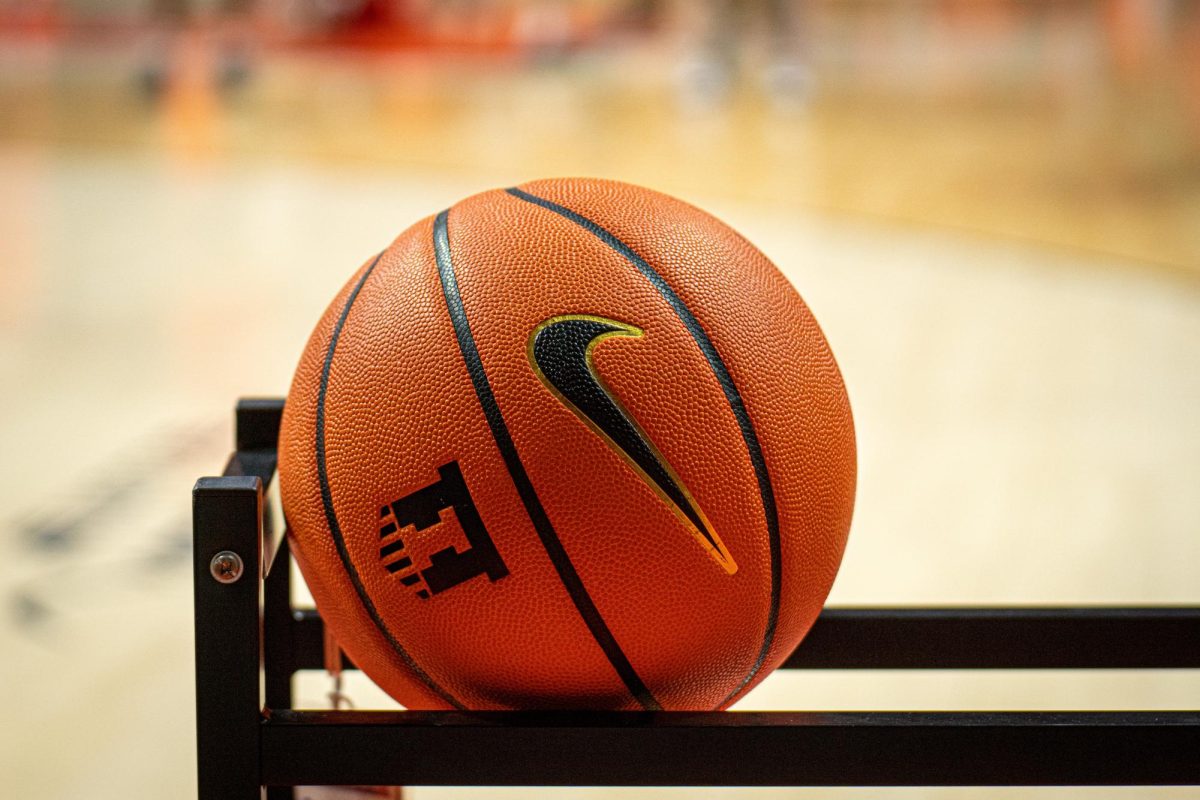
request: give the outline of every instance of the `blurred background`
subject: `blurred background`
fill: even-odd
[[[194,796],[189,488],[199,475],[219,473],[231,444],[231,414],[238,395],[282,396],[311,327],[352,270],[410,224],[474,192],[545,176],[588,175],[640,183],[681,197],[721,216],[774,259],[813,308],[838,356],[855,410],[860,446],[860,493],[849,547],[831,604],[1197,604],[1200,595],[1200,3],[1189,0],[746,0],[0,0],[0,490],[0,685],[9,687],[0,739],[0,794],[16,798]],[[1108,673],[805,673],[772,676],[740,708],[854,709],[1195,708],[1200,692],[1196,671]],[[1199,797],[1197,790],[878,790],[884,797]],[[858,797],[857,790],[730,790],[725,797]],[[299,681],[306,706],[328,705],[329,678],[312,673]],[[352,681],[347,691],[360,708],[389,705],[367,681]],[[478,790],[414,789],[412,798],[483,796]],[[537,790],[544,797],[610,797],[611,790]]]

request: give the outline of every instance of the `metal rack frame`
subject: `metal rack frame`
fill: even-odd
[[[864,785],[1113,785],[1200,784],[1200,711],[803,713],[799,712],[696,713],[320,711],[292,710],[291,680],[297,670],[322,668],[322,628],[318,612],[291,606],[289,553],[279,513],[270,502],[282,400],[240,400],[236,412],[236,449],[221,477],[200,478],[193,491],[197,748],[200,800],[291,797],[296,785],[693,785],[697,786]],[[1080,608],[886,608],[827,609],[784,669],[1200,669],[1200,607]]]

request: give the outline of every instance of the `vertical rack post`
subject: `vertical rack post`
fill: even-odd
[[[200,800],[261,800],[259,742],[263,703],[261,660],[262,563],[261,554],[263,488],[260,477],[242,475],[200,479],[193,490],[194,603],[198,778]]]
[[[297,668],[295,651],[293,610],[291,606],[290,552],[287,539],[281,539],[265,580],[263,626],[265,682],[265,703],[267,708],[292,708],[292,677]]]
[[[264,583],[263,644],[265,679],[265,704],[268,709],[290,709],[292,705],[292,676],[297,669],[295,651],[294,620],[290,594],[291,572],[290,555],[286,538],[280,540]],[[291,786],[270,786],[266,790],[268,800],[293,800],[295,794]]]

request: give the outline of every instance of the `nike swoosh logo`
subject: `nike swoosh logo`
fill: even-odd
[[[674,469],[596,372],[592,357],[593,348],[609,337],[642,337],[643,331],[635,326],[602,317],[586,315],[562,315],[545,320],[530,334],[527,350],[529,362],[540,380],[550,391],[623,458],[685,525],[709,554],[729,574],[737,572],[737,565],[705,515]]]

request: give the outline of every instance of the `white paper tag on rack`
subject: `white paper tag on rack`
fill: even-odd
[[[344,708],[353,708],[353,703],[343,692],[343,660],[342,649],[328,626],[323,627],[323,655],[324,667],[331,679],[333,685],[328,695],[332,710],[340,710]]]
[[[319,787],[296,787],[296,800],[403,800],[403,787],[389,787],[321,786]]]

